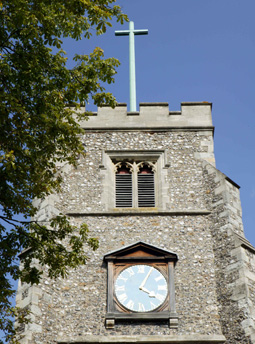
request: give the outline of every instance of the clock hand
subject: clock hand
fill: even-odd
[[[149,295],[149,297],[156,297],[155,292],[153,291],[151,291]]]
[[[139,289],[149,294],[149,297],[155,297],[155,292],[154,291],[150,291],[143,287],[140,287]]]
[[[144,287],[140,287],[139,289],[144,292],[150,294],[151,292],[145,288]]]
[[[149,277],[153,269],[153,268],[152,266],[147,275],[141,284],[139,288],[141,290],[144,286],[147,281],[147,280]]]

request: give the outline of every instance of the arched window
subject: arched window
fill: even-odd
[[[131,207],[132,207],[132,174],[130,168],[127,164],[123,163],[120,163],[116,165],[117,169],[116,174],[116,207],[120,208]]]
[[[154,178],[155,166],[153,163],[147,162],[132,163],[128,162],[118,162],[115,166],[116,175],[115,176],[115,196],[116,200],[115,205],[117,208],[146,207],[155,207],[155,193]]]
[[[154,172],[152,171],[152,167],[147,165],[142,165],[144,166],[141,166],[138,172],[138,207],[155,207],[155,197],[154,178]]]

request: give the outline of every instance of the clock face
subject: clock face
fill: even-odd
[[[168,290],[167,282],[165,278],[161,272],[157,269],[152,266],[146,265],[131,265],[131,266],[123,270],[118,276],[115,283],[115,293],[118,301],[122,305],[129,310],[136,312],[148,312],[154,310],[164,303],[167,296]]]

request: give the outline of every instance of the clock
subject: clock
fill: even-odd
[[[169,324],[170,328],[176,328],[178,323],[178,316],[176,312],[175,305],[174,270],[178,257],[176,253],[145,243],[140,241],[125,247],[109,252],[104,256],[104,260],[107,264],[107,304],[105,320],[105,325],[107,329],[114,328],[116,322],[134,322],[143,323],[147,321],[158,323],[160,322]]]
[[[150,265],[136,264],[138,265],[132,265],[122,270],[116,279],[114,288],[117,299],[120,305],[133,312],[147,312],[154,311],[163,304],[166,299],[168,292],[167,282],[165,276],[156,268]]]

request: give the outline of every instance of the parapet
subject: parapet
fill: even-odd
[[[127,112],[127,104],[123,103],[119,103],[113,110],[111,107],[105,106],[98,108],[98,112],[91,115],[88,121],[81,121],[80,126],[87,130],[114,130],[157,129],[162,130],[167,129],[196,129],[213,129],[211,111],[212,103],[206,102],[183,102],[181,105],[181,111],[176,112],[170,111],[168,103],[139,103],[139,111],[135,112]]]

